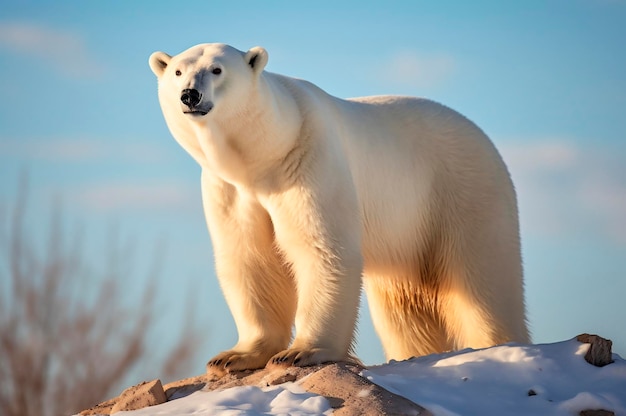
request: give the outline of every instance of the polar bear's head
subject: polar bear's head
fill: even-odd
[[[240,108],[241,102],[250,94],[250,90],[267,63],[268,55],[264,48],[254,47],[245,53],[225,44],[200,44],[174,56],[161,52],[154,52],[149,59],[149,65],[159,81],[159,99],[166,119],[171,128],[172,116],[179,121],[181,116],[194,121],[200,121],[210,114],[229,108]]]

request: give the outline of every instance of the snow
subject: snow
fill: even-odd
[[[221,391],[198,391],[186,397],[159,405],[134,411],[116,413],[116,415],[148,416],[183,415],[222,415],[226,416],[243,415],[296,415],[300,416],[309,415],[322,415],[331,414],[332,410],[327,400],[323,397],[306,392],[294,383],[286,383],[282,385],[262,389],[258,387],[250,386],[235,387]]]
[[[592,366],[583,359],[590,345],[571,340],[559,343],[539,345],[509,345],[480,350],[467,350],[454,353],[434,355],[368,368],[362,375],[390,391],[403,396],[440,415],[473,415],[496,414],[519,415],[539,414],[552,415],[577,415],[581,410],[596,409],[612,410],[617,414],[626,414],[626,362],[615,354],[613,364],[600,368]]]
[[[465,350],[458,352],[432,355],[366,368],[361,375],[392,392],[405,397],[426,408],[435,414],[444,416],[497,414],[518,415],[540,414],[545,415],[578,415],[581,410],[596,409],[612,410],[617,415],[626,415],[626,361],[614,353],[614,363],[601,368],[590,365],[583,358],[590,345],[571,340],[552,344],[528,345],[511,344],[480,350]],[[326,398],[302,391],[297,382],[267,388],[251,387],[239,387],[218,391],[201,391],[180,399],[138,411],[118,413],[129,416],[154,415],[308,415],[331,414],[332,410]]]

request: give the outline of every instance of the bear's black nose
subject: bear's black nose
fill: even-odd
[[[202,96],[198,90],[194,89],[184,89],[181,94],[181,102],[188,107],[192,108],[196,106],[200,103]]]

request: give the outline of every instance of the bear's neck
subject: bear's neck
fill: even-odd
[[[207,167],[216,173],[220,178],[237,186],[257,188],[267,186],[280,186],[281,164],[298,144],[302,120],[298,103],[289,88],[288,81],[284,77],[264,72],[259,79],[255,89],[250,94],[248,102],[238,111],[229,112],[231,116],[227,118],[219,117],[209,126],[210,140],[201,140],[207,145],[204,151],[209,163]]]

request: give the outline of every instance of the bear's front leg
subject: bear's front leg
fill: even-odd
[[[355,193],[350,184],[345,184],[335,178],[329,184],[322,180],[326,187],[321,189],[319,183],[295,186],[274,199],[270,211],[278,243],[295,274],[298,298],[296,317],[296,335],[291,347],[273,356],[268,364],[283,366],[305,366],[334,361],[354,360],[351,356],[361,288],[362,261],[360,216]]]
[[[293,279],[274,243],[273,230],[269,215],[255,200],[239,193],[236,188],[214,177],[209,172],[203,172],[202,179],[203,205],[213,244],[217,274],[224,295],[235,321],[239,336],[238,343],[230,350],[222,352],[210,360],[207,365],[207,373],[219,377],[229,372],[262,368],[274,354],[286,348],[290,341],[296,306],[296,297]]]

